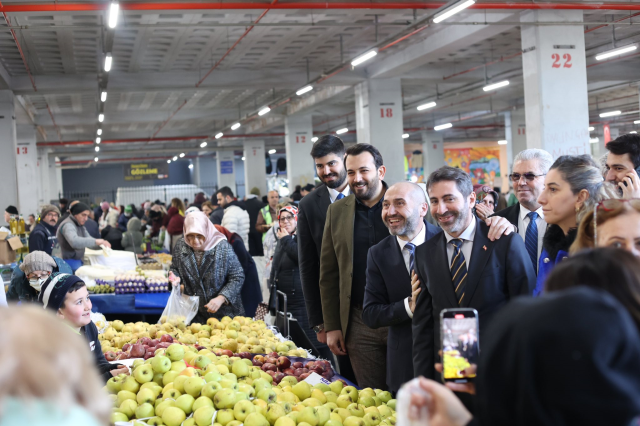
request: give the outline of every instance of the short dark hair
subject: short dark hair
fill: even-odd
[[[323,157],[330,154],[334,154],[340,157],[344,157],[345,151],[344,143],[339,137],[332,135],[324,135],[319,138],[314,144],[311,150],[311,155],[314,159]]]
[[[73,293],[82,288],[86,286],[86,284],[82,281],[78,281],[73,284],[69,288],[67,292],[67,295]],[[62,304],[61,308],[65,307],[66,296],[65,294],[65,300],[64,298]]]
[[[346,160],[349,155],[356,156],[366,152],[370,153],[373,157],[376,169],[380,168],[383,164],[383,159],[380,153],[377,148],[372,145],[364,143],[358,143],[353,145],[346,150],[346,154],[344,160],[346,166]]]
[[[640,134],[625,134],[608,143],[606,147],[608,151],[615,155],[620,155],[629,154],[630,160],[633,162],[634,168],[640,167]]]
[[[234,198],[234,194],[232,190],[227,186],[224,186],[217,191],[216,194],[220,194],[224,197],[230,196],[228,197]]]
[[[466,197],[470,195],[473,190],[473,185],[470,177],[464,170],[448,166],[444,166],[431,173],[427,182],[427,191],[436,183],[444,181],[454,181],[461,194]]]

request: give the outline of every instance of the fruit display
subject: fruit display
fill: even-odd
[[[172,256],[169,254],[162,253],[158,253],[156,254],[151,254],[150,256],[151,258],[156,260],[157,261],[161,264],[167,265],[171,265],[172,261]]]
[[[147,261],[138,266],[138,269],[142,271],[147,270],[162,270],[163,268],[162,264],[161,264],[154,260],[150,261],[152,262]]]
[[[108,380],[106,387],[114,406],[111,418],[111,423],[131,421],[132,426],[153,425],[190,426],[395,426],[395,401],[389,392],[367,388],[358,391],[355,387],[345,385],[340,381],[335,381],[328,385],[321,383],[313,386],[292,376],[284,377],[279,383],[249,359],[224,355],[217,355],[210,350],[172,343],[168,347],[155,350],[155,355],[145,361],[134,360],[131,376],[121,375]]]
[[[470,377],[467,375],[463,374],[465,369],[471,366],[467,359],[460,355],[459,351],[455,350],[449,350],[444,352],[443,356],[444,374],[445,378],[459,378]]]
[[[170,288],[168,279],[162,276],[158,277],[147,277],[136,272],[128,272],[128,273],[116,275],[114,288],[116,294],[145,293],[168,292]]]
[[[285,376],[293,376],[300,380],[305,380],[310,374],[314,372],[330,381],[335,374],[331,366],[330,362],[322,360],[306,360],[300,359],[300,361],[292,360],[285,356],[279,356],[274,352],[265,356],[261,355],[254,355],[243,353],[238,354],[238,356],[251,359],[254,366],[258,366],[264,371],[268,373],[273,372],[274,381],[278,384]]]
[[[96,280],[96,285],[89,287],[88,288],[89,293],[98,294],[114,293],[115,292],[115,288],[111,285],[101,280]]]

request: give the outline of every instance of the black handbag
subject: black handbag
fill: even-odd
[[[277,300],[277,288],[276,283],[275,281],[270,283],[270,292],[268,306],[269,313],[273,316],[275,316],[276,312]]]

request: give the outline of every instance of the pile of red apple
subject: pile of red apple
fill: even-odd
[[[314,372],[329,380],[335,375],[329,361],[321,360],[309,361],[305,364],[302,362],[292,362],[287,356],[279,356],[275,351],[265,356],[261,355],[256,355],[251,358],[251,354],[247,353],[238,354],[238,356],[252,360],[253,365],[259,367],[268,374],[272,376],[277,385],[285,376],[294,376],[300,381],[306,379],[310,374]]]
[[[127,343],[117,352],[109,351],[104,354],[107,361],[113,361],[137,358],[143,358],[146,360],[153,357],[156,351],[156,350],[169,347],[174,341],[173,336],[166,334],[159,339],[152,339],[148,337],[142,337],[134,344]]]

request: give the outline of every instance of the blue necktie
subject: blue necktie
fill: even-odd
[[[537,274],[538,266],[538,230],[536,221],[539,215],[535,212],[531,212],[526,215],[530,221],[526,230],[525,239],[525,245],[528,253],[533,265],[534,269]]]
[[[452,281],[458,302],[459,307],[465,294],[467,271],[466,261],[461,249],[464,240],[458,239],[452,239],[449,243],[454,246],[454,253],[450,267],[452,276]]]
[[[342,193],[339,193],[337,197],[336,196],[336,201],[343,199],[346,196]]]
[[[416,246],[412,243],[410,243],[410,242],[405,245],[404,249],[406,249],[410,254],[409,271],[410,276],[413,273],[411,272],[415,270],[415,250]]]

